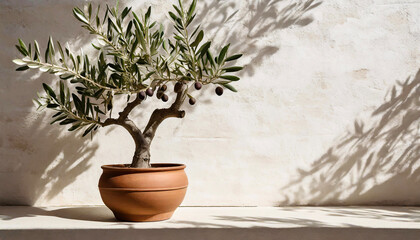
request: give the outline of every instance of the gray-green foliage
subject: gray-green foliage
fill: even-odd
[[[211,41],[203,42],[204,33],[199,26],[191,30],[191,24],[196,16],[195,9],[197,0],[193,0],[190,6],[186,9],[179,0],[178,6],[174,5],[174,12],[168,12],[175,30],[174,35],[166,39],[163,25],[151,20],[151,8],[143,15],[138,15],[128,7],[119,12],[118,6],[111,8],[107,6],[103,14],[99,6],[94,11],[89,3],[86,12],[77,7],[72,10],[76,19],[82,23],[82,27],[97,37],[98,44],[92,43],[98,54],[94,61],[86,54],[76,54],[67,47],[63,47],[58,40],[55,45],[50,36],[45,53],[43,57],[36,41],[28,46],[20,39],[17,48],[24,58],[12,60],[15,64],[22,65],[16,71],[22,71],[32,68],[37,68],[41,71],[59,76],[58,90],[54,90],[44,82],[43,87],[46,93],[35,100],[40,108],[48,108],[56,110],[52,123],[57,122],[61,125],[71,124],[69,130],[84,129],[83,136],[97,129],[111,113],[115,96],[123,94],[127,96],[127,103],[131,97],[149,88],[156,89],[164,84],[180,82],[184,84],[199,82],[204,85],[211,84],[220,85],[236,93],[236,89],[229,83],[240,79],[232,74],[243,68],[238,66],[225,67],[226,63],[240,58],[242,54],[229,54],[229,45],[224,46],[218,53],[211,50]],[[187,89],[184,96],[190,96]],[[74,87],[68,88],[70,82]]]

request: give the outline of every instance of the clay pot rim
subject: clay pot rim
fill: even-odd
[[[155,172],[168,171],[181,170],[186,168],[186,164],[170,163],[152,163],[152,168],[131,168],[130,169],[129,164],[118,164],[102,165],[101,168],[105,170],[112,171],[136,172]]]

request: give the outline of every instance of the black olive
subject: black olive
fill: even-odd
[[[163,92],[167,90],[167,84],[166,86],[165,84],[161,86],[160,90]]]
[[[142,91],[138,93],[138,95],[139,99],[144,100],[146,97],[146,95],[144,91]]]
[[[161,99],[164,93],[162,93],[164,92],[159,90],[156,95],[157,98],[160,99]]]
[[[164,94],[163,94],[161,98],[163,102],[167,102],[169,98],[168,99],[168,95]]]
[[[196,99],[194,98],[190,98],[189,100],[189,104],[192,105],[194,105],[196,103]]]
[[[152,88],[148,88],[146,91],[146,94],[149,96],[153,96],[154,91],[153,90]]]
[[[200,90],[202,88],[202,84],[199,82],[195,82],[194,86],[196,90]]]
[[[216,88],[215,91],[218,96],[221,96],[223,93],[223,88],[219,86],[219,87]]]

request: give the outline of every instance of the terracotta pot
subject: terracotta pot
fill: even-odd
[[[106,165],[102,166],[103,172],[99,181],[99,188],[102,199],[106,206],[113,212],[115,217],[119,220],[128,221],[159,221],[169,219],[183,200],[188,186],[188,180],[184,170],[186,166],[182,164],[162,163],[158,164],[152,164],[152,168],[129,168],[128,165]]]

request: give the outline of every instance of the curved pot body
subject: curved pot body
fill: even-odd
[[[119,164],[117,165],[106,165],[102,166],[103,172],[99,181],[99,188],[102,199],[105,204],[114,214],[117,219],[125,221],[157,221],[169,219],[183,200],[188,186],[188,180],[185,171],[185,165],[181,164],[162,163],[160,164],[152,164],[152,168],[130,168],[126,165]]]

